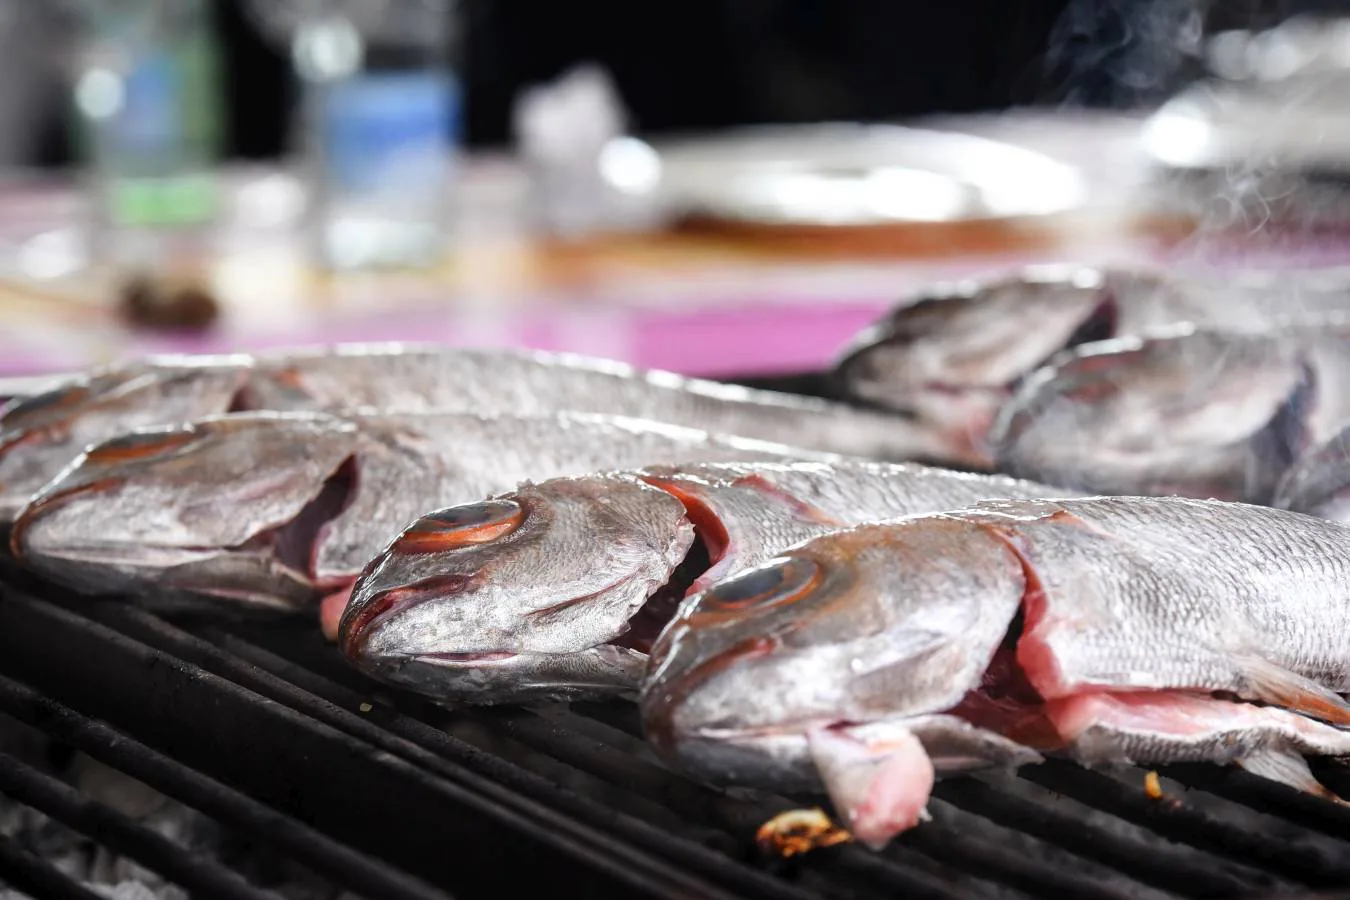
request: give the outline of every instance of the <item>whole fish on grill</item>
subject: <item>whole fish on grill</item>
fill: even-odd
[[[209,598],[265,607],[310,608],[321,592],[337,594],[337,612],[354,577],[379,550],[422,512],[507,490],[527,478],[660,461],[810,457],[808,451],[639,420],[583,414],[521,415],[457,413],[351,414],[255,412],[208,417],[187,424],[139,430],[92,446],[23,509],[12,529],[12,552],[25,564],[49,578],[90,593],[123,593],[176,604]]]
[[[258,358],[259,374],[251,379],[243,402],[250,408],[272,409],[361,407],[525,413],[588,412],[645,419],[838,454],[905,459],[933,451],[924,435],[898,416],[865,411],[818,399],[689,378],[664,371],[642,370],[614,361],[568,354],[496,349],[450,349],[411,345],[346,345],[333,350]]]
[[[1330,438],[1350,421],[1350,394],[1344,387],[1350,374],[1350,324],[1330,322],[1246,335],[1195,328],[1144,339],[1123,339],[1079,346],[1027,379],[999,415],[989,438],[1001,471],[1101,494],[1166,494],[1267,503],[1284,473],[1310,448]]]
[[[511,350],[442,348],[399,344],[354,344],[251,356],[149,358],[96,370],[55,390],[0,407],[0,522],[7,521],[28,498],[87,446],[136,427],[175,424],[203,416],[249,410],[328,410],[373,409],[385,412],[470,412],[539,414],[572,411],[626,416],[841,454],[903,459],[932,455],[939,451],[903,417],[856,409],[827,401],[686,378],[667,372],[638,370],[610,361],[566,355]]]
[[[1307,791],[1327,795],[1305,764],[1304,755],[1350,756],[1350,705],[1337,693],[1350,690],[1350,527],[1296,513],[1216,500],[1100,498],[986,501],[963,510],[840,531],[813,539],[688,599],[653,648],[640,702],[646,732],[664,757],[701,778],[793,789],[823,785],[857,837],[876,846],[921,821],[934,778],[983,768],[1026,765],[1054,752],[1088,765],[1189,761],[1228,762]]]
[[[942,284],[901,302],[892,312],[854,338],[841,354],[833,373],[844,395],[916,416],[917,423],[944,437],[954,458],[972,459],[987,467],[995,463],[985,438],[996,414],[1021,381],[1066,348],[1117,337],[1145,336],[1186,324],[1256,334],[1300,318],[1350,312],[1350,273],[1343,269],[1199,275],[1135,269],[1056,265],[1038,266]]]
[[[434,512],[412,524],[363,571],[342,618],[340,641],[349,660],[375,677],[417,690],[441,701],[489,703],[633,693],[651,641],[673,614],[675,605],[689,591],[757,563],[804,539],[859,523],[961,507],[983,498],[1066,496],[1064,491],[998,476],[975,475],[922,466],[843,460],[834,462],[769,461],[645,467],[636,471],[601,473],[529,484],[486,501]]]
[[[94,369],[42,392],[14,399],[0,407],[0,524],[10,522],[31,496],[56,475],[87,446],[137,428],[183,421],[228,411],[245,382],[250,360],[244,356],[162,356]]]

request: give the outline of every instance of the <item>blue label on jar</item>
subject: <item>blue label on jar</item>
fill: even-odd
[[[146,153],[155,153],[172,147],[178,135],[179,125],[177,94],[178,73],[175,59],[166,52],[142,57],[125,77],[123,105],[116,122],[121,144],[127,150]]]
[[[340,188],[351,191],[425,190],[440,177],[446,164],[448,152],[458,138],[459,113],[457,84],[448,72],[432,71],[368,73],[356,76],[330,88],[323,106],[322,138],[331,176]]]

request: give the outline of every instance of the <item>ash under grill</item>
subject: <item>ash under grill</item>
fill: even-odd
[[[11,569],[0,571],[0,713],[199,812],[265,858],[308,874],[318,895],[417,900],[486,896],[548,883],[562,896],[693,898],[1122,898],[1350,896],[1350,811],[1234,769],[1182,765],[1161,770],[1164,796],[1149,798],[1141,769],[1103,774],[1054,760],[1016,774],[941,781],[930,806],[934,821],[900,837],[881,854],[848,844],[787,860],[767,860],[754,847],[757,826],[784,810],[824,804],[824,798],[711,788],[663,768],[641,737],[635,707],[623,703],[449,711],[366,680],[323,641],[313,623],[167,618],[129,605],[80,598]],[[164,836],[137,818],[53,776],[7,748],[0,749],[0,794],[162,877],[196,899],[296,896],[252,871]],[[88,899],[102,895],[76,882],[39,851],[0,829],[0,883],[28,897]],[[1327,762],[1318,773],[1328,785],[1350,796],[1350,768]]]

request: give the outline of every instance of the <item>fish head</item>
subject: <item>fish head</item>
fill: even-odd
[[[310,577],[312,556],[325,524],[337,513],[354,487],[349,464],[356,449],[356,428],[345,420],[313,414],[246,413],[204,418],[184,425],[139,429],[89,447],[21,511],[11,534],[11,549],[22,562],[58,582],[95,593],[142,592],[149,596],[215,597],[264,606],[292,606],[312,599],[315,589]]]
[[[14,400],[0,408],[0,522],[11,521],[27,501],[72,461],[87,446],[140,427],[172,423],[228,411],[233,406],[248,377],[245,358],[203,357],[198,360],[153,357],[142,361],[101,369],[37,395]]]
[[[1062,355],[1031,377],[1003,408],[989,436],[999,467],[1015,475],[1102,494],[1171,494],[1266,503],[1277,479],[1310,440],[1305,426],[1317,392],[1314,370],[1291,334],[1238,334],[1180,326],[1170,333],[1087,344]]]
[[[912,414],[978,446],[997,407],[1019,381],[1064,348],[1115,335],[1117,310],[1100,271],[1080,268],[1041,267],[984,280],[941,286],[898,308],[855,338],[842,354],[835,371],[846,392],[857,399]]]
[[[678,500],[630,475],[614,474],[543,481],[491,499],[440,510],[416,520],[371,561],[357,580],[341,621],[338,641],[349,660],[373,676],[451,702],[518,702],[583,693],[613,694],[633,691],[646,656],[623,639],[630,630],[629,620],[670,577],[691,545],[694,533]]]
[[[1010,548],[987,529],[959,518],[939,515],[839,531],[802,543],[762,565],[741,572],[688,599],[654,645],[639,699],[645,730],[661,754],[691,772],[754,782],[794,777],[803,763],[809,730],[928,715],[952,708],[980,681],[1016,614],[1027,583],[1020,563]]]

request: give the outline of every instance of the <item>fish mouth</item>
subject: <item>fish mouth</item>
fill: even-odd
[[[427,663],[444,665],[448,667],[463,665],[477,665],[497,663],[516,658],[519,654],[507,651],[485,651],[483,652],[449,652],[412,654],[408,657]]]
[[[474,585],[474,579],[470,576],[456,573],[430,577],[402,587],[388,589],[376,593],[358,607],[349,602],[339,622],[338,639],[340,649],[350,659],[372,664],[383,658],[395,660],[420,656],[443,657],[446,664],[450,664],[455,656],[475,657],[481,652],[412,654],[408,653],[371,654],[365,653],[365,646],[376,631],[380,622],[395,613],[404,611],[421,603],[465,593]],[[497,651],[480,651],[489,654]]]
[[[413,660],[447,667],[480,665],[501,662],[524,655],[563,656],[567,654],[533,654],[497,649],[457,651],[381,651],[371,654],[367,646],[372,636],[388,618],[425,602],[448,599],[471,591],[477,584],[472,575],[454,573],[430,577],[405,586],[386,590],[374,595],[351,614],[344,613],[339,629],[339,642],[343,653],[352,659],[378,666],[380,660]],[[628,575],[586,595],[565,600],[557,604],[525,614],[532,618],[542,618],[618,589],[635,579]],[[643,629],[643,635],[635,639],[604,642],[587,649],[609,648],[646,654],[646,649],[655,638],[650,629]],[[653,615],[652,628],[658,626]]]

